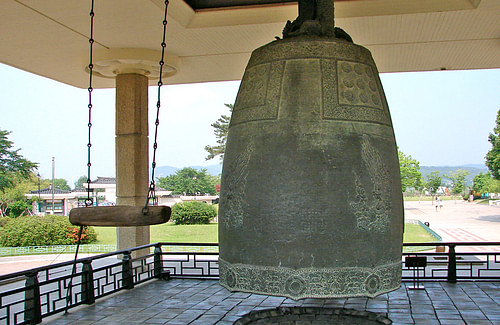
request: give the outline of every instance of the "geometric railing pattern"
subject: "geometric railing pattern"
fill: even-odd
[[[92,304],[98,299],[125,289],[133,289],[137,284],[154,279],[167,279],[171,277],[202,278],[218,278],[218,244],[156,243],[135,248],[78,259],[75,264],[71,261],[65,262],[0,276],[0,324],[38,324],[44,318],[83,304]],[[425,260],[425,267],[412,268],[403,264],[402,281],[413,281],[416,274],[423,281],[500,281],[500,242],[464,243],[460,242],[410,243],[403,245],[409,248],[418,246],[417,252],[402,253],[403,262],[407,257],[418,257]],[[150,249],[150,254],[132,259],[132,251]]]

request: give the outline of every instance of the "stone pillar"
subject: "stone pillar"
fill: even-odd
[[[149,178],[148,173],[149,164],[148,143],[148,78],[144,75],[132,73],[116,75],[116,184],[117,205],[141,206],[145,204],[148,191]],[[149,225],[140,227],[117,227],[117,245],[120,250],[150,243],[150,234]],[[148,254],[150,250],[143,250],[138,255]]]

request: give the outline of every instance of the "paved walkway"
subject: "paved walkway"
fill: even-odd
[[[445,242],[479,242],[483,241],[500,242],[500,206],[491,206],[467,202],[462,200],[443,201],[443,207],[436,210],[435,205],[432,205],[431,201],[405,201],[405,219],[416,219],[425,222],[429,222],[430,228],[437,232]],[[475,248],[484,251],[500,251],[500,246],[477,247]],[[467,250],[473,250],[471,247]]]
[[[226,325],[232,324],[237,320],[251,311],[293,306],[342,308],[386,314],[392,320],[394,325],[403,324],[440,324],[444,325],[465,324],[477,325],[486,324],[500,325],[500,283],[470,283],[450,284],[443,282],[425,283],[425,290],[408,290],[409,284],[405,284],[399,289],[372,299],[364,298],[332,299],[307,299],[296,301],[282,297],[251,294],[238,292],[231,293],[213,280],[187,280],[176,279],[167,281],[153,281],[129,291],[99,301],[94,305],[73,310],[66,314],[43,322],[52,325],[70,324],[77,325],[89,325],[93,324],[120,325],[136,324],[207,325],[213,324]],[[304,321],[299,324],[329,324],[328,322],[318,323]]]
[[[0,257],[0,275],[3,275],[31,269],[48,265],[56,264],[74,259],[74,254],[44,254],[42,255],[28,255],[14,256]],[[91,256],[96,254],[79,253],[79,258]]]

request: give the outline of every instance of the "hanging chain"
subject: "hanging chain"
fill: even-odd
[[[143,212],[143,213],[147,214],[148,210],[150,199],[152,199],[152,204],[157,206],[158,202],[155,192],[155,175],[156,161],[157,141],[159,121],[159,116],[161,105],[161,88],[163,85],[162,78],[163,70],[165,63],[166,33],[166,28],[168,23],[167,18],[167,12],[169,0],[164,0],[165,6],[163,24],[163,33],[161,47],[162,48],[161,59],[159,62],[160,68],[159,72],[159,76],[157,96],[157,102],[156,106],[157,108],[155,124],[155,131],[153,149],[153,158],[152,165],[151,182],[150,182],[148,194]]]
[[[88,113],[88,142],[87,146],[88,152],[88,159],[87,166],[88,170],[87,185],[87,198],[85,201],[85,206],[87,207],[93,205],[93,199],[91,196],[91,186],[90,188],[91,180],[91,149],[92,145],[91,140],[91,131],[92,125],[91,121],[92,113],[92,95],[93,87],[92,89],[93,66],[93,47],[94,41],[93,37],[94,17],[94,0],[91,1],[90,22],[90,34],[89,43],[90,51],[89,56],[90,56],[88,68],[89,70],[89,83],[88,92],[89,96]]]
[[[90,195],[91,191],[90,187],[91,181],[91,149],[92,145],[91,140],[91,129],[92,125],[91,121],[92,105],[92,93],[93,89],[92,86],[93,64],[93,45],[94,41],[93,37],[94,17],[94,0],[91,0],[90,21],[90,36],[89,40],[90,52],[90,56],[88,68],[89,68],[89,85],[88,89],[89,97],[89,102],[88,107],[89,111],[88,128],[88,142],[87,146],[88,150],[88,160],[87,165],[88,169],[87,186],[87,198],[85,201],[85,206],[88,207],[93,205],[93,199]],[[77,245],[74,258],[71,275],[68,285],[67,284],[65,313],[68,313],[69,305],[71,303],[71,299],[73,284],[73,279],[76,273],[77,261],[78,253],[82,238],[82,234],[85,227],[81,225],[79,228]]]

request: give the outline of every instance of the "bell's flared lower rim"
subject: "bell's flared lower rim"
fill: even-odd
[[[373,297],[399,289],[401,285],[401,275],[402,265],[401,261],[373,267],[354,267],[306,268],[294,269],[283,267],[242,264],[232,264],[219,257],[219,272],[220,278],[219,283],[228,290],[268,295],[289,297],[295,300],[309,298],[322,298]]]

